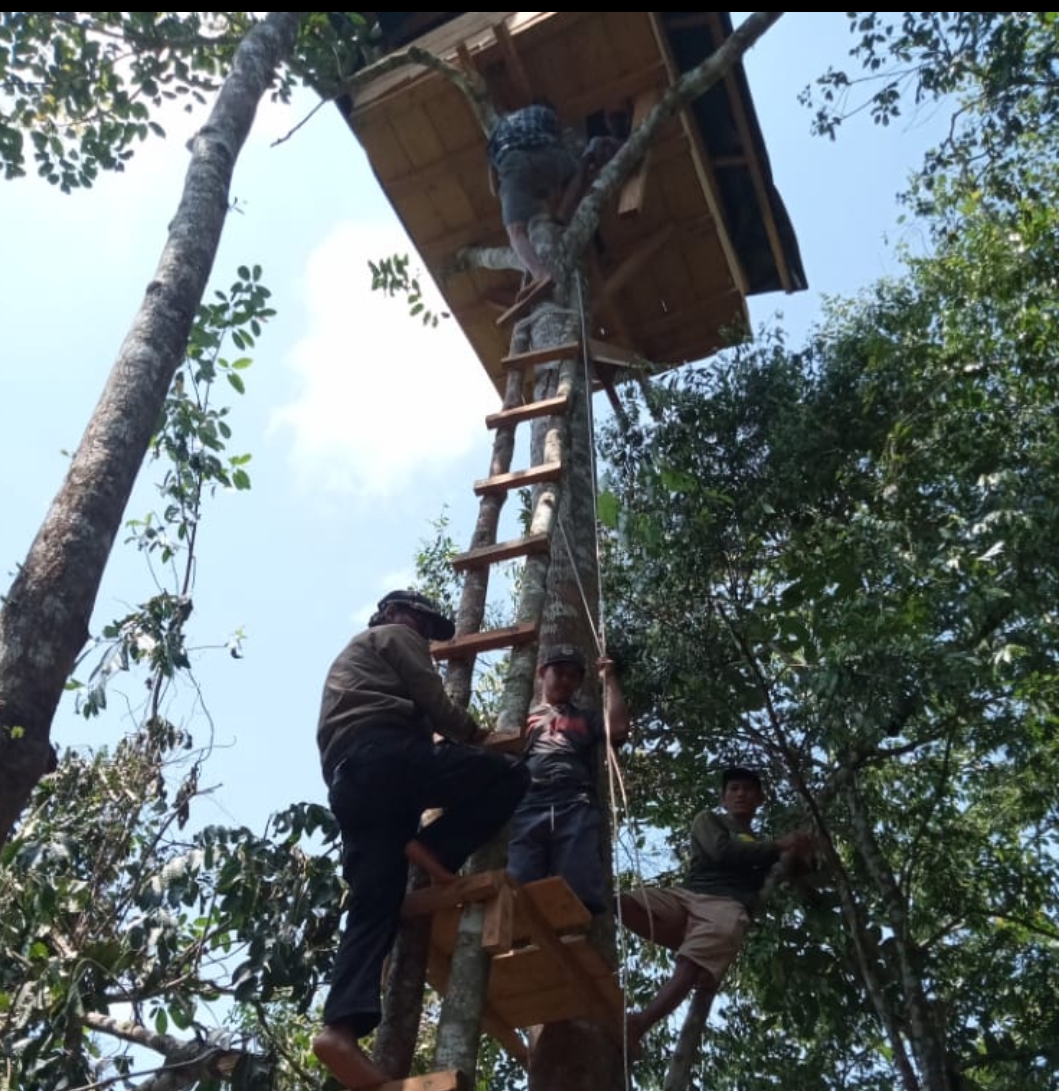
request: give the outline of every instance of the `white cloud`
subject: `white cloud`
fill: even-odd
[[[454,320],[448,319],[431,329],[409,316],[406,300],[371,291],[366,262],[397,253],[410,253],[429,309],[438,312],[445,307],[428,274],[418,272],[417,259],[406,236],[394,226],[348,221],[339,224],[309,257],[304,282],[309,331],[290,354],[303,388],[295,401],[276,410],[271,427],[290,430],[294,468],[303,486],[368,497],[392,494],[425,474],[437,479],[483,435],[483,415],[497,407],[495,391]]]

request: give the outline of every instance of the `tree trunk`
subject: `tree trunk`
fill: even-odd
[[[712,989],[700,987],[694,990],[680,1032],[676,1048],[668,1066],[662,1091],[682,1091],[691,1086],[690,1082],[692,1069],[699,1054],[699,1049],[715,993]]]
[[[0,848],[5,844],[36,783],[51,767],[50,727],[68,676],[87,637],[91,613],[112,544],[175,372],[183,360],[191,325],[209,278],[228,207],[230,185],[237,156],[252,124],[258,101],[271,83],[276,67],[291,52],[301,13],[274,12],[249,31],[238,50],[206,124],[194,139],[184,190],[156,271],[64,481],[0,610]]]

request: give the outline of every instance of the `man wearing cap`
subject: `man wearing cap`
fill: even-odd
[[[487,735],[467,711],[449,699],[430,653],[429,641],[451,639],[455,626],[428,597],[402,589],[385,595],[364,631],[353,637],[331,666],[324,687],[317,738],[331,808],[343,833],[343,875],[350,888],[349,908],[323,1012],[324,1028],[312,1043],[316,1055],[347,1088],[367,1088],[391,1078],[369,1059],[357,1042],[376,1028],[381,1016],[380,987],[383,965],[396,937],[410,860],[423,868],[434,882],[451,881],[468,856],[504,826],[528,785],[528,773],[516,759],[475,746]],[[422,812],[441,807],[442,815],[421,829]]]
[[[778,861],[809,865],[814,844],[809,832],[794,832],[774,841],[758,839],[751,829],[752,818],[765,799],[760,775],[753,770],[733,765],[723,771],[721,803],[725,811],[702,810],[691,823],[691,862],[683,883],[671,888],[643,887],[620,895],[621,923],[640,936],[676,952],[675,972],[643,1010],[627,1014],[628,1053],[634,1058],[639,1054],[641,1039],[654,1025],[673,1012],[694,988],[704,988],[715,994],[728,967],[736,957],[769,872]]]
[[[553,875],[561,876],[593,914],[605,911],[607,886],[602,838],[602,816],[596,795],[597,761],[600,746],[623,744],[629,733],[629,714],[611,659],[603,657],[596,662],[604,688],[604,719],[593,709],[579,707],[573,700],[585,677],[585,658],[577,647],[563,644],[546,649],[537,671],[541,681],[541,703],[531,708],[524,731],[524,757],[533,781],[512,818],[507,871],[521,884]]]

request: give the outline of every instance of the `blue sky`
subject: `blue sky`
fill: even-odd
[[[201,536],[192,635],[201,700],[186,688],[169,715],[188,724],[198,744],[215,746],[201,783],[218,787],[197,813],[200,821],[244,823],[259,831],[269,814],[297,800],[324,800],[313,736],[320,690],[329,663],[384,591],[409,582],[415,551],[445,507],[457,542],[468,541],[477,507],[471,483],[486,474],[491,441],[482,418],[497,407],[494,390],[453,324],[429,332],[407,317],[402,303],[371,294],[367,259],[410,249],[358,146],[334,108],[322,109],[290,139],[274,146],[313,106],[304,95],[290,109],[264,108],[237,167],[233,193],[240,211],[230,215],[215,269],[216,284],[226,287],[238,265],[260,263],[279,313],[258,343],[244,396],[232,403],[233,452],[251,452],[252,491],[220,495],[207,509]],[[0,295],[4,340],[0,393],[4,424],[0,432],[0,569],[5,589],[47,510],[153,272],[181,191],[192,122],[175,114],[163,120],[170,137],[142,146],[124,174],[102,178],[93,190],[65,196],[33,178],[4,183],[0,193]],[[810,135],[810,113],[796,102],[799,91],[830,64],[842,65],[851,42],[842,13],[788,13],[746,58],[747,75],[776,181],[796,229],[810,288],[796,296],[759,297],[750,302],[756,325],[782,315],[782,324],[797,338],[819,312],[821,295],[850,295],[879,276],[899,271],[893,244],[921,245],[915,227],[899,226],[895,195],[939,128],[932,115],[878,130],[865,117],[844,128],[836,144]],[[93,632],[152,592],[142,557],[118,545],[99,596]],[[131,726],[116,695],[104,720],[84,721],[64,702],[52,731],[59,748],[97,746]],[[149,463],[126,517],[141,517],[152,505]],[[247,634],[243,659],[234,660],[220,650],[238,628]],[[140,700],[137,682],[120,685],[131,709]]]

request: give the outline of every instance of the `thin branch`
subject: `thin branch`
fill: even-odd
[[[355,74],[349,82],[347,89],[355,104],[357,90],[378,77],[403,67],[417,65],[438,73],[463,93],[475,114],[483,132],[488,136],[496,124],[498,116],[484,81],[476,72],[468,73],[418,46],[410,46],[403,51],[391,53]]]
[[[335,96],[323,98],[292,128],[284,135],[276,139],[271,143],[270,147],[275,148],[290,139],[304,126],[314,117],[316,113],[326,105],[334,101]]]
[[[660,128],[684,106],[724,78],[740,59],[784,13],[780,12],[754,12],[714,52],[698,65],[688,71],[664,93],[659,101],[601,172],[595,182],[581,201],[560,244],[566,262],[582,253],[598,226],[602,207],[620,188],[638,167]]]

